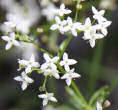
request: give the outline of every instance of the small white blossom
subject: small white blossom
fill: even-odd
[[[90,18],[88,17],[87,19],[86,17],[85,24],[81,26],[81,30],[84,31],[84,37],[86,37],[90,36],[91,31],[93,28]],[[94,29],[95,29],[95,28],[94,27]]]
[[[64,26],[68,23],[67,22],[66,20],[61,21],[59,17],[57,15],[55,18],[56,24],[54,24],[49,28],[52,30],[57,30],[58,29],[59,30],[61,34],[64,34],[65,30]]]
[[[97,102],[97,110],[102,110],[102,104],[99,102]]]
[[[65,9],[65,5],[63,4],[61,4],[60,6],[60,10],[59,8],[58,11],[59,16],[63,16],[65,14],[70,14],[72,11],[68,9]]]
[[[49,54],[45,54],[45,52],[43,56],[46,61],[46,62],[41,65],[41,69],[45,71],[45,69],[50,68],[54,69],[55,70],[57,68],[55,64],[53,63],[56,63],[58,61],[59,57],[56,56],[56,57],[51,58],[47,55]]]
[[[58,70],[55,68],[56,69],[52,68],[54,69],[50,68],[49,68],[45,70],[44,71],[44,75],[46,76],[50,75],[48,76],[53,76],[57,79],[61,78],[60,77],[58,73]]]
[[[32,72],[32,69],[35,68],[39,67],[40,66],[38,62],[35,62],[35,58],[33,54],[32,54],[29,61],[25,60],[20,60],[19,58],[18,63],[20,64],[20,68],[17,70],[22,70],[20,69],[25,68],[25,72],[28,73]]]
[[[100,39],[104,37],[104,35],[99,33],[96,33],[96,30],[94,28],[92,31],[91,29],[90,35],[86,36],[83,37],[84,40],[89,40],[90,46],[93,48],[95,45],[95,41],[96,39]]]
[[[66,31],[71,31],[73,36],[77,36],[77,29],[78,31],[81,27],[81,23],[77,22],[73,23],[72,18],[70,17],[67,18],[67,23],[68,23],[66,27],[65,28]]]
[[[96,25],[96,29],[101,30],[102,33],[105,37],[108,33],[107,28],[108,27],[110,26],[112,22],[110,21],[101,22],[103,21],[99,22],[99,23],[100,24]]]
[[[20,46],[19,42],[16,40],[15,39],[15,33],[13,32],[9,35],[11,36],[2,36],[2,39],[8,42],[6,45],[5,49],[8,50],[14,45],[15,46]]]
[[[57,99],[55,98],[53,93],[48,93],[44,94],[38,95],[38,97],[43,99],[43,106],[45,106],[49,103],[47,102],[50,101],[57,102]]]
[[[92,10],[94,14],[93,17],[93,18],[98,20],[99,21],[107,21],[107,19],[103,17],[105,12],[105,10],[98,11],[94,6],[92,6]]]
[[[62,76],[61,79],[66,79],[66,82],[69,87],[71,84],[71,80],[74,78],[79,78],[81,76],[79,74],[74,72],[74,69],[70,69],[72,70],[68,70],[67,73]]]
[[[77,63],[77,61],[73,59],[68,59],[68,55],[69,54],[65,53],[63,55],[63,59],[64,60],[60,61],[60,64],[62,67],[63,65],[66,71],[70,70],[69,65],[73,65]]]
[[[25,90],[29,84],[35,82],[30,78],[29,78],[25,72],[23,72],[22,71],[21,76],[18,76],[13,79],[20,82],[22,82],[21,88],[23,89],[21,90]]]

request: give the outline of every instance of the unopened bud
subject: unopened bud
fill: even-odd
[[[81,8],[82,10],[82,5],[81,4],[77,4],[76,8],[80,10]]]
[[[43,33],[43,29],[41,28],[37,28],[37,32],[40,34],[41,33]]]
[[[108,100],[107,99],[104,103],[105,107],[109,107],[111,104],[112,103]]]

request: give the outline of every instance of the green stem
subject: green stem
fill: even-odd
[[[79,97],[80,97],[82,101],[82,103],[83,101],[86,106],[87,104],[86,100],[85,100],[77,86],[73,80],[71,84],[71,85]]]
[[[52,56],[53,55],[49,54],[49,52],[44,49],[40,47],[33,41],[32,42],[35,47],[36,47],[42,52],[48,54],[51,58]]]
[[[43,87],[45,88],[47,80],[47,76],[46,76],[43,83]]]

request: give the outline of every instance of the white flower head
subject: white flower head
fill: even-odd
[[[58,9],[58,12],[59,16],[63,16],[65,14],[70,14],[72,11],[68,9],[65,9],[65,7],[64,3],[60,5],[60,9]]]
[[[107,28],[108,27],[110,26],[112,22],[110,21],[103,21],[105,22],[99,21],[99,23],[100,24],[96,25],[96,29],[101,30],[102,33],[105,37],[108,33]]]
[[[93,28],[88,36],[84,36],[83,39],[85,40],[89,40],[90,45],[92,48],[96,45],[95,44],[96,39],[101,39],[105,36],[103,34],[97,33],[96,34],[96,30],[97,29]]]
[[[63,65],[66,71],[70,70],[69,66],[72,65],[76,64],[78,62],[76,60],[72,59],[68,59],[68,55],[69,54],[65,53],[63,55],[63,59],[64,60],[60,61],[60,64],[62,67]]]
[[[66,82],[69,87],[71,85],[71,81],[73,78],[77,78],[81,77],[79,74],[74,72],[74,69],[70,69],[72,70],[68,70],[67,73],[62,76],[61,79],[66,79]]]
[[[92,8],[92,12],[94,13],[93,18],[98,20],[99,21],[107,21],[107,19],[103,17],[105,12],[105,10],[98,11],[93,5]]]
[[[34,82],[33,79],[29,78],[25,72],[23,71],[21,74],[21,76],[18,76],[13,79],[20,82],[22,82],[22,83],[21,87],[23,91],[26,89],[29,84]]]
[[[33,68],[37,68],[41,65],[37,62],[35,62],[35,58],[33,54],[32,54],[29,61],[25,60],[20,60],[19,58],[18,62],[20,66],[21,67],[17,70],[22,70],[20,69],[25,68],[25,72],[28,73],[32,72]]]
[[[38,95],[38,97],[43,99],[43,106],[45,106],[49,103],[47,102],[50,101],[57,102],[57,99],[55,98],[53,93],[48,93],[44,94]]]
[[[57,79],[61,78],[60,77],[57,69],[55,68],[56,69],[52,68],[47,68],[49,69],[44,70],[44,75],[46,76],[50,75],[48,76],[52,76],[56,78]]]
[[[15,39],[15,33],[13,32],[9,35],[11,36],[2,36],[2,39],[6,41],[7,42],[8,42],[6,45],[5,49],[8,50],[14,45],[15,46],[20,46],[20,43],[16,40]]]
[[[55,16],[55,18],[56,24],[54,24],[49,28],[52,30],[57,30],[58,29],[62,35],[63,33],[64,35],[65,29],[66,28],[64,28],[67,23],[67,21],[65,20],[61,21],[61,19],[57,16]]]
[[[55,56],[57,57],[50,58],[48,54],[44,53],[44,55],[43,56],[46,62],[41,65],[41,69],[44,71],[46,70],[44,69],[51,68],[55,70],[57,68],[55,64],[57,62],[59,58],[60,57]]]
[[[97,102],[96,107],[97,105],[97,110],[102,110],[102,104],[99,102]]]
[[[81,25],[81,23],[77,22],[73,23],[72,19],[73,18],[69,17],[67,19],[67,26],[65,26],[65,31],[68,32],[66,31],[71,31],[73,36],[77,36],[77,30],[80,29]]]

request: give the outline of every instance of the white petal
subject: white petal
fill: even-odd
[[[106,36],[108,33],[106,28],[104,28],[100,31]]]
[[[92,6],[92,12],[95,14],[99,13],[98,12],[94,6]]]
[[[54,57],[52,60],[53,63],[56,63],[59,59],[59,57]]]
[[[16,40],[14,40],[12,41],[13,45],[18,46],[20,46],[19,42]]]
[[[33,83],[34,81],[30,78],[28,76],[26,77],[25,78],[26,82],[29,83]]]
[[[105,11],[106,10],[102,10],[98,12],[100,13],[99,14],[102,16],[104,15]]]
[[[5,47],[6,50],[8,50],[12,47],[12,43],[8,42]]]
[[[73,36],[77,36],[77,31],[74,29],[70,30],[72,31]]]
[[[48,104],[48,100],[46,99],[44,99],[43,102],[43,106],[46,106]]]
[[[65,7],[64,3],[60,5],[60,9],[65,9]]]
[[[47,95],[46,94],[42,94],[37,96],[40,98],[45,98],[43,99],[47,98]]]
[[[63,55],[63,60],[67,60],[68,59],[68,55],[69,54],[65,53]]]
[[[91,21],[89,17],[87,19],[86,17],[85,24],[86,26],[90,26],[91,25]]]
[[[55,72],[54,74],[53,72],[53,76],[57,79],[61,78],[60,77],[59,74]]]
[[[15,39],[15,33],[13,31],[10,35],[11,38],[14,39]]]
[[[22,81],[22,77],[20,76],[18,76],[13,79],[17,81]]]
[[[59,28],[59,25],[55,24],[53,24],[50,28],[51,30],[55,30]]]
[[[69,65],[65,64],[67,65],[64,65],[65,70],[68,72],[70,69]]]
[[[2,36],[1,38],[6,41],[9,41],[11,39],[7,36]]]
[[[47,55],[45,52],[43,56],[46,61],[50,61],[51,59],[48,55],[48,53]]]
[[[72,73],[72,77],[75,78],[79,78],[80,76],[80,75],[76,73]]]
[[[31,66],[32,64],[32,67],[36,67],[36,68],[40,66],[41,65],[37,62],[32,62]]]
[[[58,63],[62,66],[65,65],[65,61],[60,61],[60,63]]]
[[[70,10],[67,10],[67,8],[64,12],[65,14],[69,14],[73,11]]]
[[[65,80],[67,81],[66,82],[69,87],[71,84],[71,79],[69,78]]]
[[[25,82],[23,82],[21,86],[21,87],[23,91],[27,88],[28,84]]]
[[[48,67],[47,63],[45,63],[41,65],[41,69],[44,70]]]
[[[54,102],[58,102],[57,101],[55,97],[50,97],[49,101],[50,100]]]
[[[77,63],[77,61],[73,59],[68,59],[68,61],[69,65],[73,65]]]
[[[89,40],[90,46],[93,48],[95,45],[95,40]]]
[[[53,69],[55,70],[57,67],[55,64],[51,63],[49,66]]]
[[[57,16],[55,18],[56,23],[60,24],[61,22],[60,18]]]
[[[61,78],[61,79],[65,79],[69,78],[69,74],[67,73],[68,74],[64,74]]]
[[[28,66],[25,70],[26,73],[29,73],[33,70],[31,70],[31,66]]]

